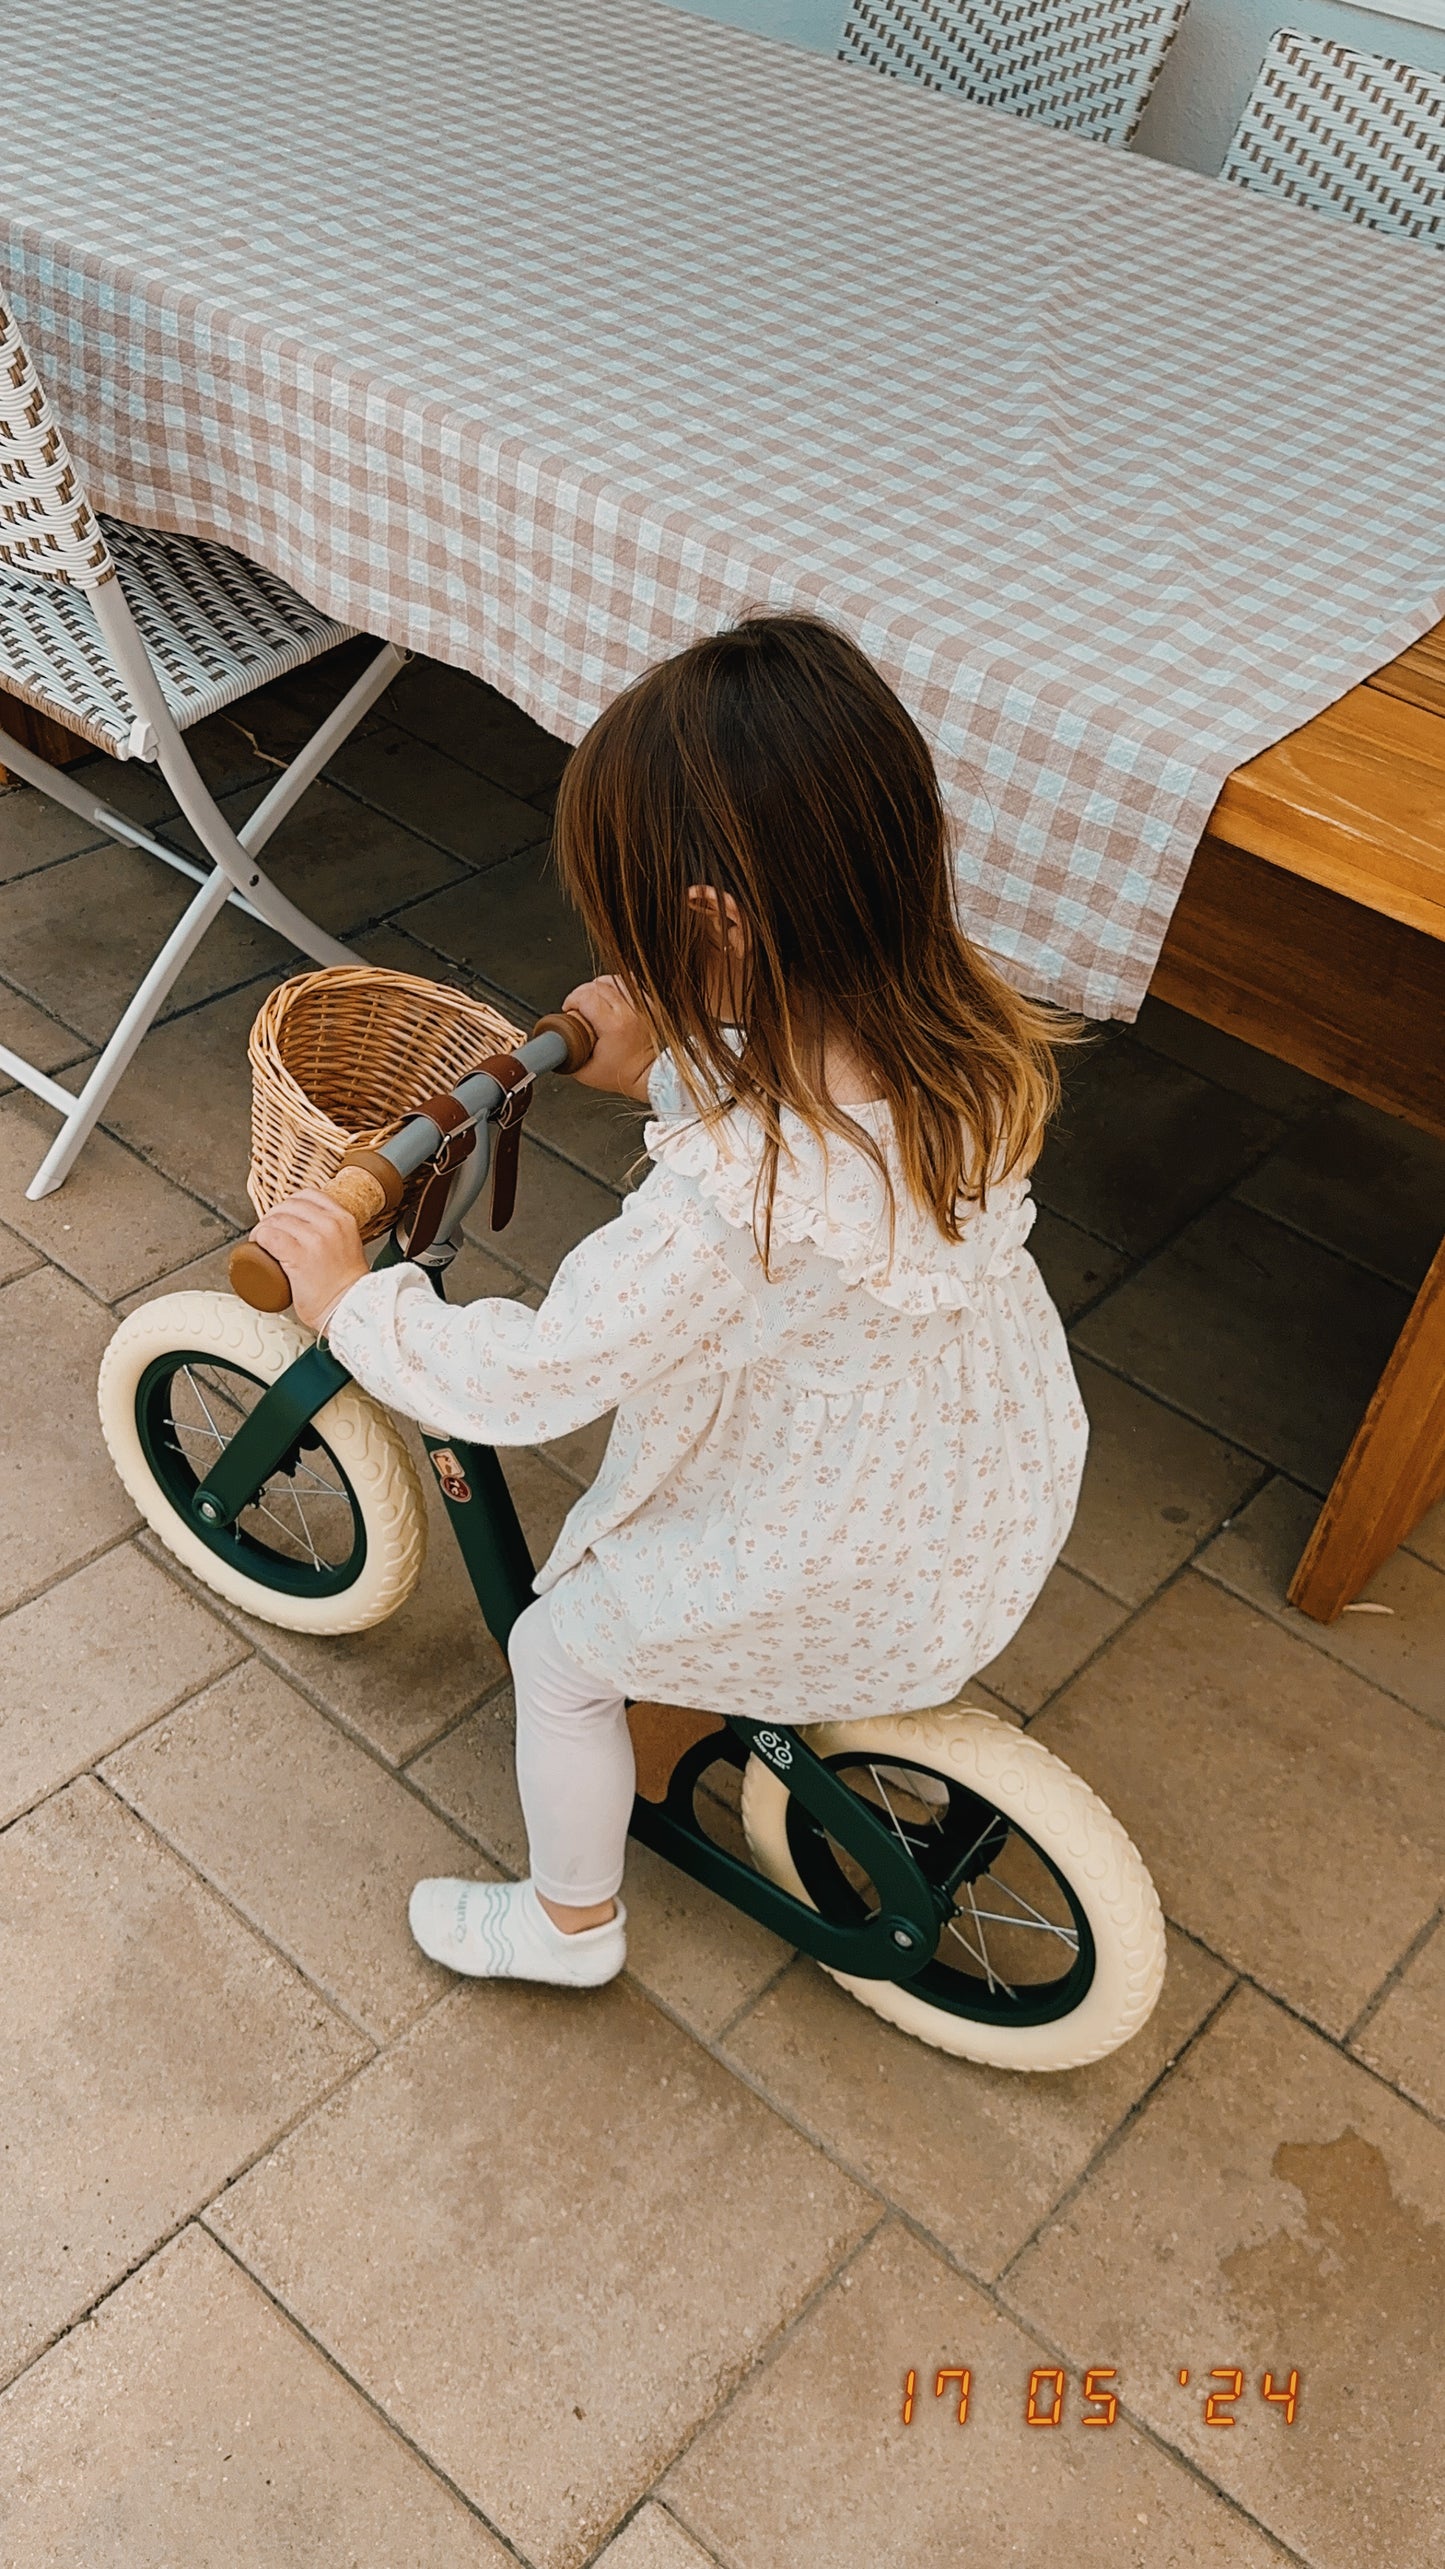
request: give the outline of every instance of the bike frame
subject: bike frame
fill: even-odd
[[[952,1902],[953,1882],[931,1886],[903,1840],[813,1752],[799,1730],[728,1714],[723,1727],[688,1746],[673,1765],[662,1802],[635,1796],[629,1833],[763,1925],[834,1970],[867,1979],[907,1982],[929,1961]],[[697,1819],[696,1792],[705,1774],[719,1762],[741,1768],[756,1756],[865,1871],[878,1896],[878,1910],[863,1923],[830,1919],[717,1844]],[[495,1450],[465,1441],[423,1434],[482,1616],[505,1654],[512,1624],[534,1597],[534,1564]],[[290,1466],[305,1430],[352,1375],[320,1341],[297,1358],[267,1391],[192,1496],[197,1521],[212,1530],[233,1523],[274,1473]],[[441,1229],[445,1240],[421,1259],[439,1295],[464,1213],[486,1177],[487,1117],[496,1112],[504,1094],[494,1081],[463,1082],[457,1093],[475,1114],[479,1147],[459,1172]],[[422,1117],[385,1146],[386,1156],[409,1173],[438,1149],[439,1129]],[[518,1049],[528,1068],[554,1067],[543,1054],[548,1038]],[[407,1255],[393,1232],[376,1264],[396,1263]],[[496,1103],[471,1095],[487,1086]]]

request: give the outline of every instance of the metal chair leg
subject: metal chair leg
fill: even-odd
[[[223,871],[217,867],[188,906],[137,989],[79,1094],[60,1091],[70,1104],[62,1127],[27,1190],[28,1199],[37,1201],[60,1186],[177,977],[230,896],[231,884]],[[55,1104],[57,1083],[46,1083],[47,1102]]]

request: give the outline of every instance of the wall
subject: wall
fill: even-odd
[[[1209,173],[1217,171],[1272,32],[1282,24],[1445,73],[1445,0],[1401,0],[1401,6],[1369,10],[1333,0],[1194,0],[1166,61],[1135,146],[1158,158]],[[849,0],[672,0],[672,5],[830,54],[836,50]]]

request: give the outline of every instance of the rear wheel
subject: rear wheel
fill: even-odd
[[[426,1513],[410,1456],[395,1423],[364,1392],[347,1385],[324,1405],[253,1500],[230,1527],[208,1528],[190,1512],[194,1492],[273,1382],[313,1341],[289,1315],[261,1313],[222,1293],[190,1292],[160,1298],[131,1314],[113,1337],[102,1364],[99,1388],[100,1421],[117,1471],[138,1508],[175,1557],[214,1592],[267,1622],[303,1632],[335,1634],[367,1628],[395,1611],[416,1584],[424,1557]]]
[[[934,1954],[906,1984],[830,1975],[877,2014],[938,2049],[993,2066],[1036,2071],[1076,2067],[1116,2049],[1144,2024],[1157,1998],[1164,1970],[1164,1922],[1149,1874],[1124,1830],[1087,1786],[1037,1741],[982,1711],[945,1711],[808,1727],[808,1744],[906,1845],[936,1892],[941,1921]],[[750,1759],[744,1777],[741,1814],[753,1858],[770,1877],[831,1918],[861,1925],[879,1906],[867,1875],[760,1760]]]

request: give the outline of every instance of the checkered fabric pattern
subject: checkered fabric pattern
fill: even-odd
[[[1167,49],[1189,0],[1016,0],[854,0],[839,47],[839,58],[932,87],[954,91],[973,102],[1117,147],[1126,144],[1136,130]]]
[[[750,604],[821,611],[852,630],[901,692],[932,742],[955,826],[965,922],[1023,984],[1100,1014],[1132,1012],[1147,982],[1190,856],[1228,772],[1420,636],[1445,610],[1445,271],[1426,252],[1343,225],[1313,225],[1259,197],[641,0],[263,0],[187,13],[183,43],[167,0],[24,0],[7,21],[0,266],[96,503],[119,517],[233,544],[341,620],[474,670],[573,739],[623,682]]]
[[[1379,232],[1445,247],[1445,77],[1290,30],[1276,32],[1225,161],[1222,176],[1235,185],[1280,196],[1317,211],[1340,213]]]

